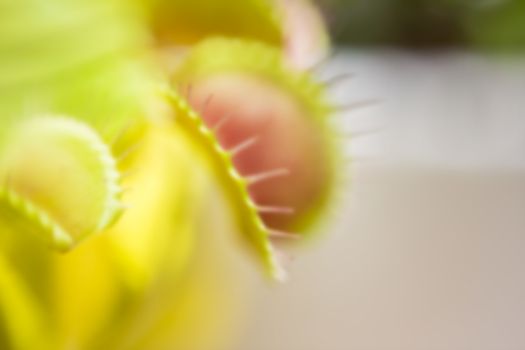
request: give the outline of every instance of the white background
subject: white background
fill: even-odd
[[[382,127],[381,131],[349,142],[349,154],[359,157],[349,170],[352,180],[348,189],[341,188],[341,204],[317,241],[297,253],[288,284],[280,286],[257,285],[251,315],[238,350],[515,350],[525,348],[525,60],[447,53],[419,55],[379,51],[363,53],[347,52],[336,56],[331,64],[319,72],[320,77],[327,78],[341,72],[353,72],[357,76],[331,89],[336,101],[344,103],[371,98],[381,98],[381,105],[340,115],[334,119],[345,130],[355,132]]]

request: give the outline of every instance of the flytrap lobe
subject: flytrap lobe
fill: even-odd
[[[280,49],[286,57],[286,60],[296,68],[303,69],[323,59],[330,50],[330,41],[327,27],[320,12],[310,0],[194,0],[190,1],[182,0],[143,0],[155,42],[162,48],[182,47],[195,44],[210,37],[219,36],[256,40]]]
[[[66,251],[92,234],[102,231],[114,221],[122,210],[120,176],[118,157],[107,140],[112,140],[128,123],[141,117],[144,97],[150,82],[146,65],[136,57],[142,52],[145,31],[138,17],[126,15],[128,5],[118,2],[56,0],[48,2],[25,0],[3,4],[0,13],[0,154],[0,231],[15,228],[16,233],[34,232],[50,246],[60,251]],[[6,234],[11,241],[17,239]]]
[[[215,35],[220,35],[255,39],[276,46],[281,46],[284,42],[284,34],[281,15],[277,6],[273,1],[259,0],[231,0],[227,1],[219,0],[144,0],[148,9],[150,22],[154,36],[161,46],[194,44],[205,38]]]
[[[92,234],[103,231],[118,217],[122,210],[120,176],[117,160],[108,144],[88,124],[63,116],[47,115],[25,120],[15,127],[7,139],[0,155],[0,200],[2,220],[6,226],[23,227],[19,232],[32,232],[50,246],[60,251],[67,251],[79,242]]]
[[[256,204],[252,201],[248,191],[249,180],[242,177],[237,171],[232,161],[236,151],[223,148],[214,135],[211,129],[207,128],[199,114],[179,95],[175,93],[166,93],[166,96],[171,103],[175,113],[176,123],[183,128],[191,135],[194,141],[200,145],[201,149],[205,154],[214,173],[226,194],[235,212],[242,231],[246,235],[257,251],[261,258],[267,271],[272,277],[282,281],[285,277],[284,272],[276,259],[270,240],[270,231],[264,224],[260,218]]]
[[[328,101],[323,84],[317,82],[306,72],[299,72],[288,67],[279,50],[258,42],[220,38],[214,38],[205,41],[195,47],[176,70],[172,79],[179,84],[179,91],[169,93],[168,98],[175,112],[175,122],[183,128],[200,147],[231,204],[240,228],[259,253],[270,275],[281,280],[285,275],[276,256],[276,246],[285,241],[305,236],[325,212],[335,188],[339,155],[329,121],[333,108]]]

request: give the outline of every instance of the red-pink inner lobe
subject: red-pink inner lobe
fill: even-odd
[[[261,213],[261,217],[268,227],[283,230],[293,230],[298,219],[307,214],[321,198],[328,175],[325,144],[323,142],[323,133],[316,128],[317,124],[307,116],[301,105],[289,94],[258,77],[239,74],[226,74],[192,82],[191,87],[190,102],[195,109],[201,113],[208,127],[216,130],[216,135],[221,145],[229,150],[255,137],[255,142],[234,156],[233,161],[240,174],[246,177],[285,168],[290,174],[276,176],[254,184],[248,188],[254,202],[261,206],[292,208],[294,213]]]

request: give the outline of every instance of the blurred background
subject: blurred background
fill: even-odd
[[[525,277],[523,273],[525,262],[525,56],[525,0],[325,0],[319,2],[328,20],[336,44],[335,55],[316,71],[320,78],[328,80],[343,73],[352,73],[353,77],[330,86],[335,103],[346,104],[371,99],[381,100],[379,104],[340,113],[333,121],[346,136],[348,157],[353,160],[347,170],[348,186],[340,188],[340,206],[322,229],[323,237],[301,250],[292,265],[290,282],[279,286],[271,286],[255,281],[250,320],[245,323],[243,337],[236,350],[468,350],[516,350],[525,348]]]

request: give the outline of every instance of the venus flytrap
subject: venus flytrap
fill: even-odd
[[[38,236],[46,241],[48,245],[61,251],[69,250],[77,243],[92,234],[104,230],[117,216],[122,207],[120,203],[120,178],[116,157],[107,141],[132,120],[139,118],[144,100],[137,98],[147,91],[148,80],[145,67],[136,57],[142,46],[145,31],[136,16],[126,15],[126,6],[116,1],[75,1],[57,0],[49,2],[26,0],[14,2],[1,0],[0,6],[0,189],[3,205],[10,214],[4,223],[10,225],[23,223],[31,231],[39,231]]]
[[[284,271],[277,260],[270,242],[270,233],[262,221],[255,205],[252,201],[248,192],[247,180],[238,173],[232,161],[233,151],[222,147],[211,130],[207,128],[200,116],[187,104],[181,96],[173,93],[167,93],[166,97],[173,106],[175,123],[189,134],[206,159],[210,166],[210,170],[214,173],[221,186],[230,200],[231,205],[239,223],[241,233],[246,236],[261,258],[267,272],[271,277],[280,280],[285,278]]]
[[[82,240],[107,228],[123,209],[120,199],[122,190],[118,157],[107,140],[114,138],[124,126],[141,117],[151,79],[146,64],[140,61],[137,55],[141,52],[146,32],[138,18],[123,4],[117,1],[78,1],[56,0],[49,2],[26,0],[15,2],[0,0],[0,194],[4,226],[24,227],[21,233],[32,232],[52,248],[63,252],[69,250]]]
[[[116,161],[109,147],[94,130],[85,124],[63,116],[43,116],[27,120],[9,135],[7,143],[1,156],[0,182],[4,184],[5,204],[26,217],[31,222],[41,226],[43,232],[39,236],[44,238],[49,246],[60,251],[67,251],[80,241],[94,233],[101,232],[113,222],[122,210],[120,176]]]
[[[120,150],[114,150],[110,142],[130,123],[143,116],[143,105],[147,103],[150,81],[148,69],[137,57],[141,51],[145,31],[134,16],[128,15],[124,5],[114,1],[2,1],[0,5],[0,236],[1,243],[0,280],[0,302],[1,316],[0,348],[5,349],[37,349],[86,348],[102,327],[109,327],[98,315],[110,315],[124,295],[125,286],[113,268],[115,258],[107,256],[108,245],[103,232],[117,219],[123,208],[122,202],[121,171],[127,170],[119,164]]]
[[[23,0],[15,2],[0,0],[0,312],[0,348],[19,350],[36,349],[165,349],[203,350],[224,344],[239,312],[237,267],[232,258],[238,248],[232,231],[239,231],[272,278],[283,279],[285,273],[276,255],[275,242],[304,235],[323,214],[332,194],[337,174],[338,155],[326,117],[332,112],[323,87],[308,74],[291,69],[284,59],[286,36],[279,8],[274,2],[258,0],[224,2],[213,0],[183,1]],[[160,47],[150,44],[154,37],[163,44],[199,44],[177,59],[172,84],[184,89],[167,88],[161,97],[153,93],[170,79],[152,62]],[[218,195],[230,204],[236,228],[224,211],[208,223],[208,203]],[[252,40],[205,39],[214,34],[245,37]],[[222,11],[218,17],[209,17],[213,9]],[[264,113],[251,112],[265,106]],[[252,116],[262,118],[252,124]]]
[[[247,186],[253,209],[262,208],[259,214],[267,228],[304,234],[323,215],[325,207],[330,201],[337,179],[337,168],[340,158],[330,121],[334,108],[327,98],[325,86],[307,72],[300,72],[290,68],[276,48],[254,41],[222,38],[211,38],[196,46],[173,74],[173,80],[186,88],[184,93],[195,110],[201,114],[202,124],[223,149],[230,150],[248,141],[253,140],[242,153],[231,155],[233,167],[245,180],[266,174],[270,178]]]

